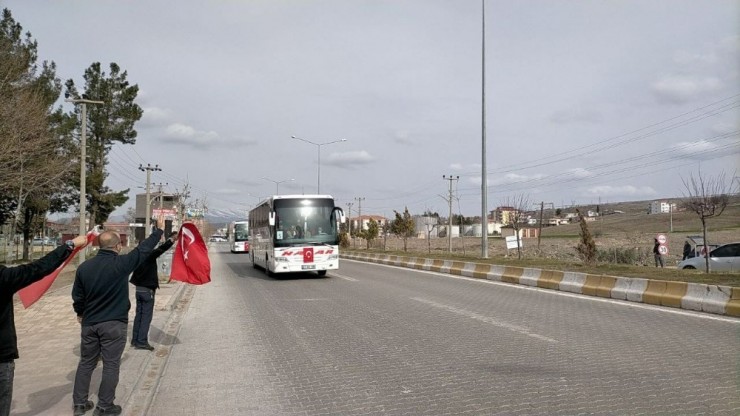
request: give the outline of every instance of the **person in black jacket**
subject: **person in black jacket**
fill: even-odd
[[[136,349],[142,349],[151,351],[155,349],[148,341],[148,335],[153,315],[155,299],[155,293],[159,286],[159,281],[157,263],[157,259],[173,245],[177,238],[177,233],[174,233],[163,243],[152,252],[147,258],[133,273],[130,282],[136,286],[136,314],[134,319],[131,345]]]
[[[77,270],[72,290],[73,308],[81,325],[80,360],[76,371],[72,396],[74,415],[82,415],[92,407],[92,401],[88,400],[91,377],[100,356],[103,362],[102,376],[98,392],[98,401],[94,415],[119,415],[122,411],[121,406],[114,404],[116,388],[119,380],[120,360],[126,343],[128,316],[130,306],[128,287],[128,277],[151,253],[162,236],[164,219],[160,218],[157,222],[157,226],[151,234],[128,254],[119,255],[122,247],[119,235],[112,231],[105,231],[98,236],[100,249],[96,256],[83,263]]]
[[[76,247],[83,247],[88,244],[85,236],[78,236],[53,250],[40,259],[30,263],[13,267],[0,266],[0,416],[5,416],[9,414],[11,405],[15,364],[14,360],[19,358],[17,346],[17,338],[14,320],[14,314],[13,297],[16,292],[42,279],[56,269],[63,263]]]

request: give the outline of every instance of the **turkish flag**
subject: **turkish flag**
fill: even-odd
[[[303,253],[303,262],[306,263],[313,263],[314,259],[313,247],[305,247]]]
[[[42,297],[50,287],[58,276],[61,271],[75,256],[84,247],[77,247],[72,252],[59,267],[58,267],[51,273],[40,280],[18,291],[18,295],[25,309],[28,308]],[[89,245],[100,233],[100,232],[97,226],[86,234],[87,242]]]
[[[210,261],[208,257],[207,248],[205,243],[195,224],[191,223],[184,223],[180,228],[173,256],[170,276],[171,280],[176,280],[191,284],[200,285],[210,282]]]

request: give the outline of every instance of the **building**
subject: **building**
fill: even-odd
[[[155,219],[159,214],[164,215],[165,219],[165,236],[172,233],[173,228],[179,227],[178,206],[178,196],[170,193],[150,193],[150,219]],[[135,217],[135,222],[139,224],[145,224],[147,209],[147,193],[136,194]],[[136,241],[142,241],[145,237],[144,227],[136,227],[134,234]]]
[[[505,225],[511,224],[518,213],[518,211],[516,208],[508,206],[498,206],[492,213],[493,219],[495,223],[499,223]]]
[[[675,212],[677,207],[675,203],[671,203],[667,201],[653,201],[649,207],[649,214],[655,214]]]
[[[361,215],[363,216],[353,217],[351,219],[352,230],[364,230],[368,229],[369,224],[370,220],[374,220],[378,225],[381,230],[385,225],[387,223],[387,219],[385,217],[376,215]]]

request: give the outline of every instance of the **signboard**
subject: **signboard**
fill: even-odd
[[[665,245],[667,241],[667,237],[663,234],[658,234],[656,238],[657,239],[659,244],[664,245]]]
[[[516,249],[517,247],[517,236],[508,236],[506,237],[505,238],[507,251],[509,249]],[[519,239],[519,248],[523,247],[522,241],[523,240]]]
[[[142,223],[129,223],[129,227],[142,227],[145,225]]]
[[[158,209],[154,208],[152,212],[153,212],[153,217],[158,217],[161,215],[167,217],[173,217],[176,215],[176,211],[173,209]]]
[[[669,251],[668,247],[664,245],[659,245],[658,250],[661,255],[667,255]]]

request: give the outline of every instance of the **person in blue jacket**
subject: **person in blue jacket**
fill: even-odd
[[[136,297],[136,314],[134,319],[131,345],[136,349],[140,349],[153,351],[154,347],[148,342],[148,335],[153,315],[156,291],[159,287],[159,280],[157,264],[157,258],[166,252],[174,243],[177,239],[177,233],[174,233],[163,243],[157,247],[133,273],[130,282],[136,286],[135,299]]]
[[[75,376],[72,399],[73,403],[74,415],[82,415],[93,407],[92,401],[88,400],[91,377],[100,356],[103,362],[103,370],[98,392],[98,402],[93,415],[119,415],[122,411],[121,405],[114,404],[116,388],[119,380],[120,360],[126,343],[129,306],[128,277],[147,258],[161,238],[164,220],[159,218],[156,227],[149,236],[127,254],[120,254],[122,247],[120,236],[111,230],[100,233],[98,254],[85,262],[78,268],[72,290],[73,308],[81,325],[80,358]]]
[[[13,297],[16,292],[42,279],[51,273],[63,263],[76,247],[84,247],[87,243],[87,238],[83,236],[78,236],[53,250],[41,258],[33,262],[13,267],[0,266],[0,416],[7,416],[10,411],[14,378],[15,360],[19,358],[17,343],[17,337],[14,320],[14,314]]]

